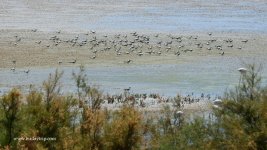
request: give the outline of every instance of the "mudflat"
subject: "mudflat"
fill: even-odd
[[[267,53],[265,49],[267,40],[265,36],[255,35],[239,35],[223,34],[209,33],[212,35],[204,34],[186,34],[142,33],[135,32],[133,36],[133,32],[125,33],[109,34],[86,32],[72,33],[64,31],[56,32],[50,32],[26,30],[16,30],[0,30],[0,43],[1,47],[0,54],[0,68],[10,68],[14,66],[19,67],[49,67],[61,65],[61,66],[86,65],[105,65],[112,66],[110,65],[153,64],[172,64],[192,62],[203,59],[226,57],[238,57],[242,58],[247,57],[260,59],[265,57]]]

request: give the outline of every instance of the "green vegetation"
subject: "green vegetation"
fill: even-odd
[[[168,150],[177,149],[256,149],[263,150],[267,149],[267,95],[266,88],[262,88],[259,68],[254,65],[247,65],[247,73],[241,74],[240,83],[234,91],[227,92],[221,102],[216,104],[216,107],[212,107],[210,112],[206,112],[208,117],[198,117],[190,118],[181,112],[182,100],[179,94],[174,100],[174,110],[167,106],[163,107],[161,111],[150,113],[138,110],[133,104],[135,99],[132,95],[126,96],[124,105],[120,108],[115,110],[109,110],[101,107],[105,97],[97,88],[89,85],[82,66],[79,73],[73,73],[73,78],[77,87],[77,93],[70,95],[62,95],[60,92],[60,79],[63,73],[56,71],[54,75],[50,75],[47,81],[44,82],[42,92],[32,88],[28,94],[23,95],[16,89],[11,90],[10,92],[0,97],[0,149],[39,149],[43,150],[47,149],[96,150],[119,150],[152,149]],[[22,140],[23,138],[53,138],[49,139]]]

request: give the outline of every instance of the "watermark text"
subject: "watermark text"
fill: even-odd
[[[56,141],[56,138],[54,137],[17,137],[15,138],[14,139],[14,140],[21,141]]]

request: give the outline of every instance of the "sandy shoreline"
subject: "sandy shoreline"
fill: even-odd
[[[221,34],[213,33],[210,35],[202,33],[198,34],[167,34],[161,33],[157,34],[153,33],[149,33],[145,34],[137,32],[135,37],[130,33],[106,33],[91,33],[90,31],[77,33],[73,33],[62,31],[60,33],[25,30],[2,30],[0,32],[0,68],[9,68],[14,67],[13,61],[16,61],[16,67],[20,68],[35,67],[51,67],[60,65],[63,66],[77,66],[81,64],[91,66],[106,65],[110,66],[115,65],[123,65],[158,64],[164,63],[169,64],[174,64],[197,60],[198,59],[207,59],[208,57],[256,57],[266,55],[267,52],[264,50],[266,46],[266,36],[254,34],[255,35],[233,34]],[[148,44],[143,41],[139,41],[134,38],[139,36],[149,37]],[[58,37],[57,41],[51,40],[51,37]],[[124,62],[128,60],[133,60],[129,64]],[[222,50],[216,48],[217,45],[221,46]],[[225,41],[232,38],[232,42],[227,42]],[[70,41],[76,39],[75,43]],[[75,60],[77,61],[74,63],[70,63]],[[114,37],[117,35],[121,35],[118,37]],[[161,45],[157,43],[161,41]],[[224,55],[222,56],[221,55],[223,51]],[[172,44],[167,44],[169,42]]]

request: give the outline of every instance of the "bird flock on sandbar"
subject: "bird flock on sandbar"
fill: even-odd
[[[95,60],[107,51],[109,56],[113,55],[117,57],[121,57],[126,56],[124,61],[121,63],[129,64],[134,62],[134,56],[139,57],[143,57],[144,55],[151,56],[161,56],[174,55],[178,57],[187,53],[202,52],[213,52],[216,54],[223,56],[226,54],[225,49],[236,49],[241,50],[249,40],[243,39],[234,42],[234,40],[230,38],[222,40],[214,36],[211,32],[207,33],[208,39],[204,40],[200,38],[196,35],[184,35],[162,34],[150,34],[148,35],[135,32],[128,33],[124,34],[114,34],[110,35],[101,33],[98,35],[96,31],[92,30],[88,32],[78,34],[73,37],[65,36],[60,36],[65,33],[61,30],[54,32],[52,36],[47,39],[37,40],[33,43],[37,50],[37,46],[45,47],[45,49],[52,49],[57,47],[64,46],[72,49],[77,52],[74,55],[72,60],[64,60],[64,57],[60,60],[54,60],[60,65],[64,63],[73,64],[77,63],[78,59],[77,54],[79,50],[87,50],[90,55],[87,59]],[[16,35],[14,41],[10,43],[18,47],[19,43],[23,41],[23,37]],[[13,64],[12,71],[15,71],[17,60],[11,60]],[[38,29],[33,29],[29,31],[33,34],[38,33]],[[28,74],[29,70],[23,71]]]

